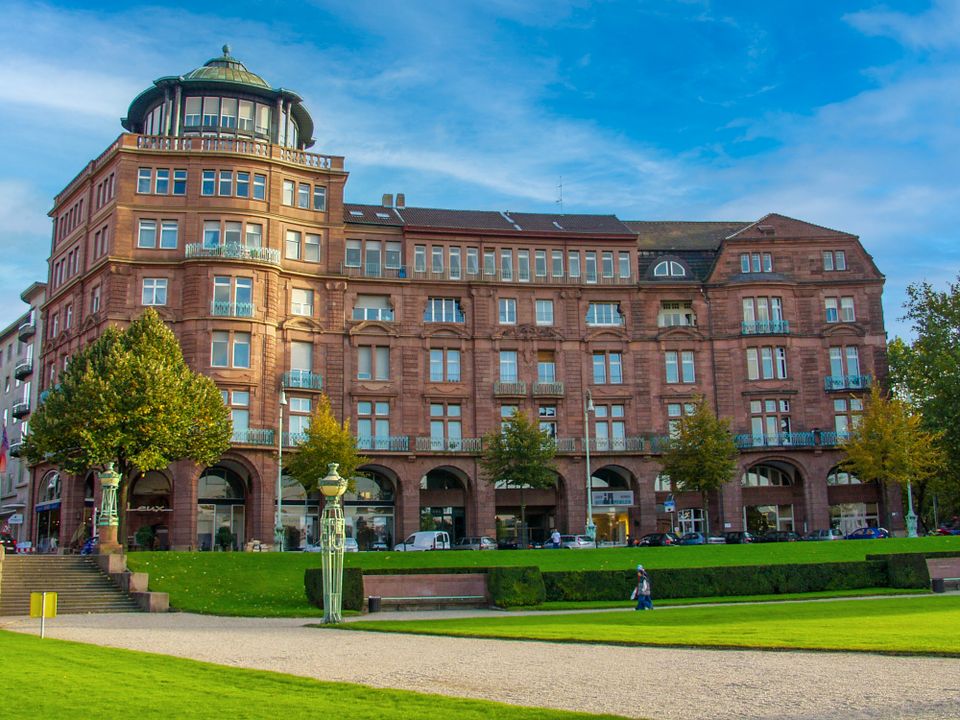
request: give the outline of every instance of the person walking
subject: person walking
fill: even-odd
[[[554,529],[551,535],[551,543],[554,549],[560,549],[561,536],[558,530]]]
[[[643,566],[644,565],[637,565],[637,585],[635,590],[637,602],[636,610],[654,609],[651,596],[652,590],[652,586],[648,575]]]

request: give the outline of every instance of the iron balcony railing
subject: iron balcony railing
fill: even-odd
[[[23,445],[22,441],[17,441],[10,444],[9,451],[10,457],[19,458],[21,455],[22,445]]]
[[[417,451],[475,453],[481,452],[482,448],[482,438],[461,438],[457,439],[424,437],[417,437],[415,443],[415,447]]]
[[[248,246],[237,243],[231,243],[219,245],[205,245],[201,243],[193,243],[185,245],[185,258],[217,258],[270,263],[274,265],[281,265],[280,251],[271,248]]]
[[[307,370],[292,370],[282,374],[282,386],[285,388],[291,388],[317,390],[321,390],[323,386],[321,375]]]
[[[18,340],[24,340],[34,335],[36,330],[36,326],[35,321],[31,320],[22,324],[18,328]]]
[[[526,383],[521,381],[496,381],[494,384],[494,396],[521,396],[526,395]]]
[[[872,375],[837,375],[835,376],[826,376],[824,380],[825,391],[859,390],[862,389],[869,389],[872,385]]]
[[[275,437],[274,429],[256,428],[248,428],[246,429],[234,429],[232,435],[231,441],[236,444],[240,444],[264,446],[270,446],[274,445]]]
[[[409,436],[392,436],[370,437],[356,436],[357,449],[367,451],[379,451],[408,452],[410,444],[409,441]]]
[[[553,438],[556,445],[556,452],[561,453],[575,453],[577,450],[577,438]]]
[[[761,447],[811,447],[815,445],[815,432],[791,432],[772,434],[751,434],[747,433],[735,435],[735,442],[738,448],[743,449]]]
[[[14,374],[15,379],[22,380],[30,376],[33,371],[33,364],[32,359],[19,362],[15,367]]]
[[[14,418],[22,418],[30,413],[30,405],[29,401],[25,400],[13,404],[11,408],[11,413]]]
[[[620,438],[590,438],[590,450],[595,453],[616,452],[638,452],[644,450],[644,438],[640,436],[632,436]]]
[[[342,156],[321,155],[248,138],[234,137],[179,136],[175,137],[125,134],[120,139],[125,147],[134,144],[133,138],[138,149],[143,150],[182,153],[196,152],[201,153],[228,153],[282,161],[288,163],[316,169],[342,169],[344,160]],[[202,126],[195,127],[198,132]]]
[[[211,314],[220,317],[252,317],[254,313],[254,305],[251,303],[234,303],[223,301],[211,301]]]
[[[832,447],[837,446],[850,439],[850,434],[847,432],[825,431],[818,432],[819,438],[819,445],[823,446]]]
[[[563,382],[537,382],[533,384],[532,390],[534,397],[562,397],[565,393],[565,387]]]
[[[363,277],[389,279],[403,279],[407,277],[406,266],[388,267],[378,264],[374,264],[348,265],[342,262],[340,264],[340,274],[349,277]]]
[[[780,334],[789,334],[790,330],[788,320],[769,320],[764,321],[742,322],[741,327],[741,333],[745,335]]]
[[[445,267],[441,269],[418,269],[414,266],[406,276],[414,280],[425,281],[506,282],[523,284],[623,286],[636,284],[636,277],[632,274],[626,277],[597,275],[588,277],[582,274],[574,277],[563,275],[558,276],[516,271],[502,273],[499,268],[493,271],[469,270],[463,267],[458,271]]]

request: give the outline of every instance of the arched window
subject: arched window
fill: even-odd
[[[775,467],[764,465],[758,465],[745,472],[741,479],[741,483],[742,487],[772,487],[789,486],[793,484],[792,478],[785,472]]]
[[[841,485],[853,485],[862,484],[862,481],[855,475],[835,467],[830,472],[827,477],[827,484],[832,486]]]
[[[166,476],[159,472],[151,471],[137,479],[133,486],[130,502],[132,508],[148,507],[169,509],[171,507],[170,500],[170,483]]]
[[[678,262],[669,260],[661,260],[654,268],[654,277],[686,277],[686,271],[682,264]]]
[[[198,492],[198,498],[205,500],[243,500],[245,496],[244,483],[242,479],[236,472],[224,467],[217,466],[207,469],[199,479]]]
[[[40,492],[40,502],[47,502],[56,500],[61,497],[61,481],[59,473],[55,471],[50,471],[44,477],[41,483]]]
[[[354,488],[352,492],[348,491],[343,497],[344,502],[354,502],[362,504],[374,503],[393,502],[395,498],[395,492],[392,481],[380,474],[376,474],[371,477],[354,477]]]
[[[464,490],[464,484],[454,473],[444,470],[431,470],[428,474],[422,476],[420,486],[422,490]]]

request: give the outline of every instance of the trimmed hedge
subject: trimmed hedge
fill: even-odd
[[[342,610],[362,611],[364,606],[363,585],[363,571],[358,568],[343,568]],[[319,608],[323,608],[323,576],[321,568],[310,568],[305,570],[304,578],[305,590],[309,602]]]
[[[926,560],[932,554],[920,553],[910,553],[906,554],[876,555],[867,556],[869,560],[886,562],[888,577],[888,586],[895,588],[930,588],[931,580]],[[936,554],[941,557],[956,557],[958,554]]]
[[[652,584],[654,597],[662,599],[796,593],[889,586],[890,580],[887,563],[883,561],[862,562],[706,568],[653,569],[648,571]],[[636,584],[636,573],[632,571],[577,571],[543,573],[547,601],[627,600]],[[920,587],[916,585],[899,585],[895,587]]]
[[[544,602],[546,598],[543,576],[539,568],[535,567],[505,567],[491,568],[487,575],[487,587],[492,601],[496,606],[504,608],[509,607],[536,606]]]

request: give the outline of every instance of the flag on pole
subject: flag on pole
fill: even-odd
[[[2,440],[0,440],[0,473],[5,472],[7,468],[7,456],[9,449],[9,443],[6,428],[4,425],[2,432]]]

